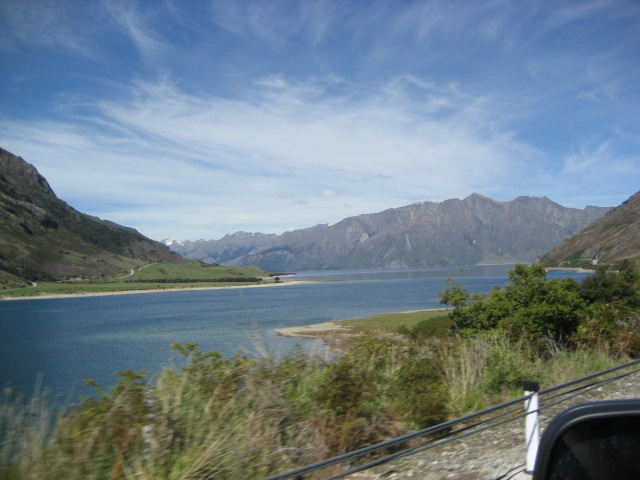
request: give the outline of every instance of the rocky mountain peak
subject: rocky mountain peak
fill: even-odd
[[[47,180],[40,174],[34,166],[28,163],[23,159],[12,154],[4,149],[0,148],[0,172],[5,172],[0,175],[0,190],[17,198],[24,200],[31,201],[32,194],[36,192],[47,195],[55,195]]]
[[[407,206],[346,218],[332,225],[319,225],[267,237],[254,238],[249,242],[227,236],[222,239],[174,249],[186,257],[235,265],[256,265],[271,271],[292,271],[326,269],[404,268],[452,264],[467,265],[481,263],[501,263],[528,262],[580,230],[609,209],[600,207],[584,210],[566,208],[546,198],[520,197],[508,202],[498,201],[477,193],[462,200],[452,199],[441,202],[417,202]]]

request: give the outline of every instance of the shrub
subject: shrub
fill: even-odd
[[[399,410],[407,415],[409,421],[420,429],[443,422],[447,417],[447,388],[441,362],[431,356],[414,357],[409,354],[409,358],[397,377],[397,395],[399,399]]]
[[[527,266],[519,264],[513,270],[509,271],[510,283],[503,289],[496,287],[487,295],[464,295],[462,287],[452,282],[441,296],[441,302],[457,301],[452,316],[456,329],[464,333],[473,334],[483,331],[499,328],[506,330],[517,337],[522,334],[550,335],[558,339],[572,333],[584,315],[585,302],[579,294],[575,280],[569,278],[547,281],[545,269],[540,265]]]
[[[638,282],[640,281],[640,271],[635,262],[630,261],[618,272],[611,271],[603,267],[599,267],[594,275],[586,278],[582,281],[578,287],[578,291],[585,300],[590,303],[600,303],[608,305],[614,305],[620,308],[636,309],[640,307],[640,295]]]
[[[482,379],[483,386],[489,394],[494,395],[504,392],[518,392],[522,391],[522,386],[525,380],[539,380],[538,376],[534,371],[530,362],[520,354],[522,353],[506,348],[502,345],[497,345],[489,351],[486,365],[486,369]]]
[[[640,354],[640,314],[631,312],[628,308],[616,306],[617,305],[595,303],[589,307],[589,314],[579,325],[571,339],[577,347],[590,348],[598,344],[606,344],[609,350],[609,354],[618,358],[638,358]]]
[[[446,314],[419,321],[418,323],[407,327],[403,325],[397,328],[396,332],[407,337],[413,342],[422,343],[426,342],[436,337],[443,338],[447,336],[451,326],[451,320],[449,314]]]

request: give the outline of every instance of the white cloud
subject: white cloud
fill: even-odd
[[[332,197],[337,196],[340,194],[332,190],[325,189],[320,192],[320,195],[324,197]]]
[[[167,50],[173,50],[173,46],[162,40],[159,34],[157,34],[152,26],[157,13],[158,9],[163,10],[164,6],[158,2],[142,11],[136,2],[111,0],[105,3],[105,7],[120,30],[130,40],[144,60],[148,62],[158,62],[158,57],[162,57],[167,54]]]
[[[17,0],[3,0],[0,4],[0,50],[11,50],[36,47],[44,47],[50,49],[62,48],[81,55],[89,55],[89,50],[82,40],[82,34],[86,32],[81,22],[76,29],[73,28],[73,23],[69,21],[69,17],[75,17],[77,12],[70,2],[61,2],[54,0],[41,0],[37,2]]]
[[[348,4],[340,5],[341,2],[328,2],[320,0],[308,0],[303,2],[293,1],[252,1],[212,0],[210,4],[213,17],[217,25],[238,35],[255,37],[261,41],[280,47],[292,38],[300,38],[313,45],[319,44],[331,28],[332,20],[351,8]]]
[[[156,3],[113,1],[91,4],[85,19],[73,2],[37,1],[43,13],[24,2],[0,2],[0,12],[10,15],[0,46],[14,60],[19,49],[45,50],[47,56],[63,49],[65,63],[50,83],[55,89],[45,96],[38,90],[21,90],[25,72],[17,72],[4,98],[23,92],[11,115],[0,117],[0,145],[36,164],[61,197],[84,211],[134,226],[154,238],[215,238],[235,230],[257,230],[274,233],[420,201],[464,197],[475,191],[506,201],[520,194],[544,195],[571,206],[588,199],[586,193],[611,197],[614,189],[630,194],[638,170],[637,87],[640,70],[634,63],[640,44],[630,32],[633,22],[605,2],[576,2],[553,8],[543,2],[414,2],[398,7],[395,2],[373,1],[364,8],[359,2],[235,2],[213,1],[206,7],[166,0],[155,8]],[[31,67],[43,80],[51,72]],[[625,14],[638,19],[636,7]]]
[[[448,198],[453,192],[463,196],[493,178],[497,183],[511,171],[510,157],[527,150],[506,135],[486,131],[482,126],[494,112],[484,110],[483,102],[450,89],[436,90],[424,84],[424,102],[412,102],[399,81],[367,96],[326,97],[326,85],[314,79],[308,85],[272,79],[257,83],[249,98],[232,100],[209,96],[189,96],[169,81],[141,82],[122,100],[96,103],[94,117],[84,124],[47,123],[26,125],[5,122],[5,140],[23,154],[43,161],[42,170],[69,199],[92,198],[91,204],[126,203],[129,213],[117,210],[92,213],[114,215],[116,221],[152,222],[151,208],[167,212],[165,205],[175,204],[189,210],[214,211],[220,225],[238,224],[242,212],[253,211],[253,223],[259,217],[282,221],[282,201],[288,201],[287,214],[300,219],[299,227],[305,226],[305,217],[290,211],[312,202],[307,192],[317,190],[325,201],[335,197],[345,197],[352,209],[344,210],[344,200],[324,206],[338,213],[325,220],[334,222],[345,216],[409,203],[419,199]],[[447,104],[447,113],[433,106],[434,95],[444,99],[435,102]],[[216,209],[230,200],[237,208]],[[371,199],[371,182],[379,198]],[[44,155],[53,148],[58,156]],[[359,180],[368,178],[367,186]],[[277,209],[278,215],[266,213]]]
[[[599,179],[604,182],[619,176],[634,175],[640,178],[640,169],[639,156],[627,158],[613,152],[610,142],[603,142],[599,144],[584,146],[570,155],[565,159],[562,174],[576,178],[579,176],[595,179]]]

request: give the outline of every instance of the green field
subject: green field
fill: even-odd
[[[442,309],[432,310],[411,312],[380,314],[361,318],[344,320],[337,322],[341,325],[353,327],[352,331],[367,331],[384,330],[391,331],[401,327],[412,327],[425,320],[430,320],[447,316],[446,310]]]
[[[90,294],[97,293],[184,288],[197,288],[253,285],[264,283],[262,277],[269,277],[269,273],[256,267],[230,267],[206,264],[196,261],[183,264],[176,264],[166,261],[143,265],[113,278],[101,278],[81,279],[44,283],[39,283],[34,287],[19,288],[2,291],[0,295],[7,297],[33,297],[42,295],[73,294]]]

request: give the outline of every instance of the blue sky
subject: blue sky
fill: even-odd
[[[475,192],[506,202],[520,195],[543,196],[569,207],[618,205],[640,189],[640,4],[637,0],[391,1],[283,1],[1,0],[0,5],[0,146],[32,163],[48,179],[57,195],[80,211],[136,228],[150,238],[213,239],[239,230],[277,233],[418,202],[463,198]]]

